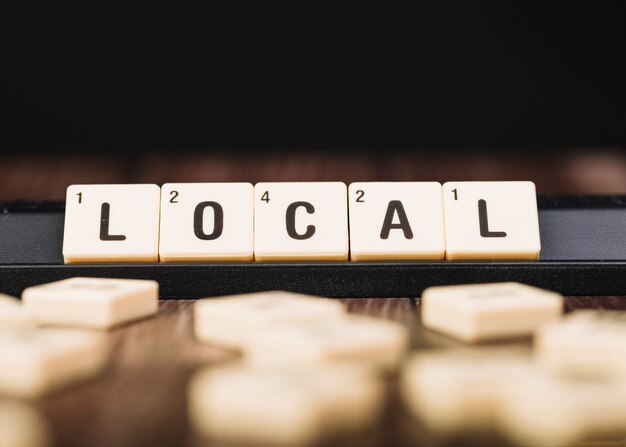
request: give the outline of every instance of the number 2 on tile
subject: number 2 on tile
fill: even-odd
[[[364,203],[364,198],[363,200],[364,195],[364,191],[362,190],[358,190],[356,191],[357,197],[356,202],[359,203]]]

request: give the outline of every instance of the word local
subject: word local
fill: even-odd
[[[63,252],[65,262],[158,262],[312,261],[487,260],[537,260],[541,251],[535,186],[531,181],[509,182],[448,182],[442,185],[436,182],[362,182],[346,185],[340,182],[263,183],[172,183],[160,186],[147,184],[103,185],[71,185],[67,191]]]

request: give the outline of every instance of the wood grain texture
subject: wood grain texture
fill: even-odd
[[[608,150],[600,152],[569,151],[526,157],[522,155],[475,152],[430,154],[407,152],[369,153],[260,153],[154,154],[131,159],[117,156],[87,157],[1,157],[0,164],[9,167],[0,179],[0,200],[31,199],[64,200],[66,186],[73,183],[171,182],[176,181],[296,181],[341,180],[345,182],[383,180],[534,180],[540,193],[570,194],[626,192],[626,157],[622,152]],[[225,446],[221,443],[206,443],[196,438],[188,426],[186,414],[186,387],[189,377],[200,367],[236,359],[236,354],[200,344],[193,339],[191,325],[193,300],[161,301],[159,315],[112,331],[113,350],[108,370],[97,380],[80,385],[33,403],[49,422],[57,446],[77,447],[214,445]],[[423,330],[419,324],[419,301],[408,297],[397,299],[345,299],[349,311],[401,321],[411,329],[413,349],[457,345],[452,339]],[[441,440],[432,439],[410,420],[398,402],[396,383],[390,380],[390,404],[380,428],[364,437],[340,444],[364,446],[442,445]],[[608,296],[604,297],[568,297],[566,306],[568,311],[583,308],[626,309],[626,297]],[[451,445],[462,445],[466,442],[484,444],[470,440],[455,440]]]
[[[41,156],[30,155],[24,156],[13,155],[9,156],[0,156],[0,165],[4,168],[0,180],[0,200],[10,201],[17,200],[64,200],[66,188],[72,184],[95,183],[103,184],[132,182],[128,176],[129,160],[122,158],[101,156],[39,155]]]
[[[388,151],[384,152],[362,151],[347,151],[337,152],[305,150],[286,152],[271,151],[255,152],[197,152],[185,153],[173,152],[128,156],[120,154],[82,155],[63,154],[51,155],[0,155],[0,165],[5,168],[0,179],[0,200],[64,200],[67,185],[86,183],[145,183],[242,181],[246,182],[275,181],[399,181],[528,180],[535,181],[539,194],[597,194],[626,192],[626,152],[603,148],[602,150],[566,150],[527,154],[522,152],[468,151]]]

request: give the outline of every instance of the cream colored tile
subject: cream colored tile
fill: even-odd
[[[160,260],[165,262],[186,261],[253,261],[253,186],[249,183],[178,183],[163,185],[161,189]]]
[[[436,350],[420,352],[412,355],[403,368],[401,379],[401,389],[403,401],[413,416],[434,432],[450,434],[471,431],[488,431],[493,429],[503,392],[503,388],[523,377],[530,367],[529,351],[519,348],[499,348]]]
[[[562,376],[598,378],[613,378],[626,377],[626,311],[598,310],[579,310],[567,315],[563,320],[540,328],[535,337],[535,348],[537,360],[541,366],[551,373]]]
[[[570,445],[580,442],[590,442],[590,446],[601,446],[600,440],[623,439],[626,435],[626,381],[578,380],[562,380],[553,378],[531,371],[527,378],[510,382],[503,392],[498,418],[501,431],[508,435],[515,444],[526,445]]]
[[[108,342],[104,336],[95,332],[64,329],[42,328],[20,328],[0,330],[0,358],[2,362],[0,368],[0,394],[20,397],[33,398],[66,386],[97,375],[105,364],[108,352]]]
[[[304,365],[317,365],[336,363],[364,363],[387,369],[395,368],[408,347],[409,339],[408,329],[401,323],[388,320],[363,316],[348,315],[344,319],[320,320],[304,323],[276,326],[270,330],[259,333],[249,342],[244,359],[249,366],[266,367]]]
[[[338,300],[328,299],[279,291],[255,293],[218,298],[210,298],[196,301],[194,308],[194,325],[195,335],[198,340],[205,343],[214,344],[232,349],[243,350],[259,334],[272,330],[280,325],[295,323],[299,324],[312,321],[342,319],[345,315],[345,306]]]
[[[384,388],[378,377],[366,369],[327,367],[292,370],[259,371],[240,368],[206,368],[195,375],[190,382],[188,392],[189,418],[196,432],[207,438],[264,445],[279,445],[283,446],[306,445],[334,436],[351,434],[365,429],[374,424],[380,415],[384,396]]]
[[[259,183],[255,185],[255,259],[259,261],[333,260],[348,260],[347,188],[345,184],[340,182],[299,182],[297,183]]]
[[[48,325],[67,326],[74,326],[97,329],[107,329],[134,320],[154,315],[158,309],[158,282],[149,280],[84,278],[76,277],[25,289],[22,295],[23,304],[37,322]]]
[[[535,185],[531,182],[446,182],[443,187],[446,246],[446,258],[450,260],[533,260],[538,259],[540,251],[540,240]]]
[[[444,258],[445,248],[442,189],[438,182],[360,182],[349,185],[350,259],[356,261],[379,260],[440,260]]]
[[[34,321],[31,314],[23,307],[20,301],[16,298],[8,295],[0,294],[0,329],[13,327],[30,326],[34,324]]]
[[[16,401],[2,401],[0,404],[0,446],[5,447],[46,447],[52,445],[50,432],[48,423],[40,412],[36,410],[34,405]]]
[[[424,290],[421,301],[421,318],[425,327],[437,331],[466,342],[474,342],[515,337],[529,336],[542,325],[559,319],[563,312],[563,299],[561,295],[534,287],[517,283],[494,283],[470,285],[432,287]]]
[[[71,185],[67,190],[63,252],[65,263],[92,262],[157,262],[158,255],[160,189],[157,185],[145,184],[117,185]]]

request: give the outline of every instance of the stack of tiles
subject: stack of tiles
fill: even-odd
[[[527,377],[510,384],[504,391],[499,413],[500,425],[513,441],[519,444],[528,445],[550,442],[571,443],[586,441],[593,445],[600,445],[592,441],[610,439],[624,439],[626,435],[626,382],[623,378],[617,381],[607,380],[574,380],[542,374],[533,370]]]
[[[248,364],[257,366],[276,365],[316,365],[349,362],[365,362],[391,371],[396,367],[408,345],[408,335],[405,327],[392,321],[364,316],[346,315],[342,320],[317,321],[310,324],[288,324],[277,326],[271,330],[260,333],[253,339],[246,357]]]
[[[496,419],[500,406],[500,400],[503,392],[509,384],[523,378],[530,367],[530,359],[527,352],[522,349],[485,348],[475,349],[455,349],[413,354],[406,364],[402,382],[402,389],[408,409],[417,418],[432,430],[439,432],[474,431],[478,430],[492,431],[496,424]]]
[[[44,328],[20,328],[0,331],[0,357],[10,368],[0,368],[0,393],[20,397],[33,398],[41,396],[49,392],[97,375],[106,362],[107,340],[100,334],[68,329]]]
[[[243,353],[248,364],[255,365],[301,365],[337,362],[364,362],[392,368],[397,363],[408,346],[408,330],[398,322],[363,316],[355,316],[346,313],[343,304],[339,301],[284,292],[266,292],[260,293],[197,301],[195,305],[194,322],[196,338],[200,341],[238,350]]]
[[[435,432],[448,435],[469,432],[498,432],[508,437],[511,442],[522,445],[543,445],[547,443],[565,445],[602,439],[619,439],[626,436],[626,389],[624,336],[626,332],[626,313],[618,311],[578,311],[563,318],[563,299],[557,294],[521,284],[499,283],[474,285],[434,287],[426,290],[421,299],[423,326],[465,343],[497,343],[491,346],[449,349],[413,354],[405,365],[402,377],[402,393],[407,407],[414,416]],[[524,338],[534,337],[533,350],[525,349]],[[505,339],[516,339],[514,344],[502,344]]]
[[[87,278],[72,278],[29,288],[22,293],[22,302],[10,297],[0,296],[0,359],[10,367],[0,367],[0,394],[25,398],[36,398],[81,381],[96,377],[106,366],[109,349],[109,338],[106,333],[93,331],[108,329],[138,319],[154,315],[157,311],[158,285],[155,281]]]
[[[408,331],[402,324],[391,321],[347,314],[343,304],[338,301],[283,292],[267,292],[223,298],[200,300],[195,304],[194,323],[196,338],[201,342],[235,350],[243,354],[243,361],[238,367],[205,369],[196,374],[189,387],[189,409],[191,422],[202,436],[221,439],[290,445],[294,443],[309,443],[332,436],[340,436],[361,431],[375,423],[382,409],[384,398],[383,373],[397,366],[408,346]]]
[[[555,374],[576,377],[607,378],[626,377],[626,311],[581,310],[573,313],[559,322],[541,328],[536,337],[536,348],[538,360],[545,369]]]
[[[198,433],[206,437],[252,443],[256,445],[306,445],[325,437],[358,431],[375,423],[380,414],[384,390],[381,381],[369,371],[363,369],[333,366],[322,368],[309,368],[301,370],[275,370],[258,371],[241,368],[206,368],[194,376],[189,387],[189,412],[191,421]]]
[[[318,298],[286,292],[269,292],[208,299],[196,302],[194,312],[194,325],[196,338],[201,342],[213,344],[227,348],[242,351],[258,336],[278,325],[293,323],[295,324],[312,323],[318,320],[326,320],[343,319],[345,311],[342,303],[336,300]]]

